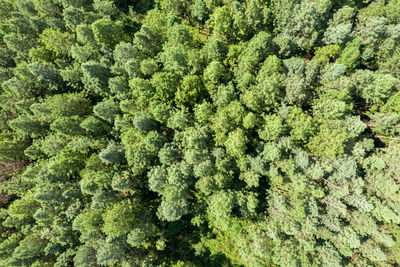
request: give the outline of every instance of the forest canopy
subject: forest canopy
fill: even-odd
[[[0,0],[0,266],[14,267],[177,266],[325,266],[400,266],[400,1],[396,0],[128,0]]]

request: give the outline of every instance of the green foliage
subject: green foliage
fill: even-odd
[[[133,44],[145,55],[149,57],[155,56],[161,49],[160,43],[162,42],[161,35],[160,37],[160,32],[156,32],[154,31],[150,28],[145,25],[140,28],[140,30],[135,33],[135,36],[133,40]]]
[[[301,4],[297,4],[292,11],[294,15],[292,19],[288,21],[288,22],[282,32],[286,35],[292,38],[293,43],[303,50],[309,51],[317,40],[319,36],[318,30],[321,26],[321,22],[331,8],[331,1],[320,1],[314,2],[302,1]]]
[[[93,116],[89,116],[81,122],[80,127],[90,132],[94,135],[96,136],[100,136],[106,134],[108,134],[110,131],[110,127],[103,121]]]
[[[340,45],[344,43],[349,39],[353,24],[354,17],[355,13],[353,8],[349,5],[345,5],[339,9],[334,14],[332,19],[328,23],[329,27],[325,30],[323,41],[328,44],[338,44]]]
[[[386,103],[382,108],[383,111],[386,112],[391,112],[400,113],[400,92],[397,92],[390,97]]]
[[[15,160],[20,159],[24,159],[25,157],[24,151],[29,145],[29,140],[26,136],[19,134],[13,133],[10,131],[2,131],[0,135],[1,135],[0,148],[0,158],[3,159]]]
[[[284,133],[285,129],[283,122],[283,120],[278,116],[274,114],[275,115],[268,115],[264,116],[264,120],[263,127],[259,130],[258,134],[261,139],[267,141],[271,141],[275,140]]]
[[[319,133],[313,137],[308,145],[309,149],[316,155],[321,156],[325,156],[331,158],[335,158],[342,155],[344,152],[345,147],[348,136],[344,130],[340,126],[339,121],[328,121],[320,126]]]
[[[50,29],[48,28],[43,31],[40,36],[41,41],[47,50],[49,50],[55,53],[56,55],[61,56],[66,56],[68,53],[69,47],[74,43],[75,39],[73,35],[69,33],[62,33],[61,31],[57,30]]]
[[[38,82],[42,83],[46,85],[50,91],[56,91],[60,89],[62,84],[62,79],[54,65],[50,63],[33,62],[27,66],[30,72],[34,75]]]
[[[239,58],[238,65],[238,72],[241,74],[248,72],[253,73],[256,69],[258,64],[261,62],[272,52],[273,48],[272,39],[271,35],[266,32],[260,32],[252,38],[249,42],[245,50],[241,54]]]
[[[123,235],[128,233],[134,224],[135,221],[134,210],[131,203],[125,201],[118,204],[112,206],[103,216],[104,224],[102,229],[105,234],[109,236],[118,236]]]
[[[176,104],[183,107],[186,106],[193,107],[196,103],[200,102],[201,99],[205,92],[204,91],[204,87],[202,83],[202,79],[199,76],[195,75],[186,75],[182,80],[177,92],[176,91],[175,100]]]
[[[151,78],[151,83],[155,90],[154,98],[163,102],[170,102],[174,98],[179,82],[178,76],[170,72],[158,72]]]
[[[110,164],[120,163],[125,161],[124,158],[125,154],[122,148],[118,147],[119,146],[114,143],[110,143],[107,147],[107,148],[101,151],[99,155],[99,156],[103,162]]]
[[[223,6],[221,7],[217,7],[215,11],[213,12],[212,16],[209,21],[215,33],[223,38],[228,39],[232,39],[234,34],[233,30],[234,30],[231,26],[233,20],[231,11],[228,6]]]
[[[193,5],[190,6],[191,14],[193,17],[200,21],[203,21],[206,16],[207,11],[206,8],[205,3],[201,0],[196,0]]]
[[[290,135],[293,141],[303,143],[307,143],[310,137],[314,135],[317,129],[315,121],[311,116],[305,113],[299,108],[294,107],[288,110],[288,114],[285,114],[287,123],[290,128]]]
[[[88,266],[100,266],[98,265],[97,265],[96,252],[96,251],[93,247],[89,246],[81,245],[83,246],[79,246],[77,251],[73,259],[75,264],[81,266],[90,267]]]
[[[34,260],[35,258],[37,259],[44,256],[44,249],[46,245],[46,241],[41,238],[39,232],[35,232],[27,236],[20,242],[18,247],[13,251],[12,257],[18,262],[22,262],[26,261],[28,262]]]
[[[210,91],[214,89],[215,85],[223,81],[226,71],[224,66],[218,61],[212,61],[207,67],[204,71],[204,80],[209,83],[211,84],[208,86]]]
[[[32,219],[33,215],[38,207],[38,203],[34,200],[33,195],[32,193],[28,193],[22,199],[18,199],[11,203],[8,209],[8,215],[19,220],[23,220]]]
[[[228,154],[232,155],[233,156],[239,157],[244,155],[246,150],[246,145],[248,142],[248,140],[244,133],[244,131],[240,129],[237,130],[228,134],[228,138],[225,142],[225,146]]]
[[[43,134],[46,129],[46,125],[39,122],[40,121],[33,120],[35,119],[30,116],[22,115],[10,121],[9,124],[10,128],[15,131],[24,135],[39,136]]]
[[[183,76],[186,72],[187,68],[187,64],[185,54],[184,48],[180,46],[176,45],[178,46],[166,47],[164,50],[160,55],[160,57],[164,66],[164,69],[170,72],[176,73],[178,75]]]
[[[330,61],[335,59],[340,51],[340,46],[336,45],[329,45],[331,46],[327,46],[321,47],[316,49],[314,58],[317,62],[323,66],[330,62]]]
[[[98,20],[91,24],[91,26],[95,40],[100,45],[111,46],[109,47],[115,46],[122,38],[123,40],[123,25],[119,22],[113,22],[111,19],[107,18],[103,18]]]
[[[328,84],[331,88],[321,93],[319,99],[315,99],[313,105],[313,111],[317,119],[321,121],[325,119],[331,119],[342,118],[347,115],[350,115],[353,109],[354,103],[352,102],[352,98],[350,94],[350,90],[354,90],[354,86],[349,80],[345,79],[340,79]],[[339,88],[342,90],[337,90]]]
[[[115,116],[117,115],[119,111],[119,107],[117,103],[111,98],[110,99],[106,99],[105,101],[97,103],[93,108],[93,113],[98,117],[110,123],[114,121]]]
[[[376,74],[371,72],[367,70],[363,71],[364,70],[359,70],[352,76],[361,97],[365,99],[368,102],[377,103],[381,103],[385,101],[394,89],[396,85],[397,81],[394,77],[388,74]]]
[[[351,71],[359,65],[360,61],[360,49],[361,43],[360,39],[356,38],[351,42],[349,42],[343,50],[337,62],[342,64],[345,65],[347,70]]]
[[[108,68],[94,61],[89,61],[81,65],[81,67],[83,74],[82,82],[84,83],[87,89],[101,95],[105,95],[108,91],[108,79],[110,75],[109,70]]]
[[[112,0],[1,0],[0,9],[0,266],[325,266],[397,266],[400,260],[400,201],[399,197],[400,149],[400,79],[400,2],[396,0],[334,1],[251,0],[247,1],[195,0],[116,1]]]

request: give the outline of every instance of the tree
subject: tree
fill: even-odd
[[[226,74],[226,70],[224,66],[220,62],[216,61],[212,61],[207,67],[204,71],[203,77],[206,82],[206,87],[210,94],[211,93],[215,90],[215,85],[225,80]]]
[[[340,122],[336,121],[332,121],[321,125],[320,129],[318,134],[313,137],[308,144],[309,149],[314,153],[321,156],[326,156],[330,158],[336,158],[340,156],[346,151],[344,151],[346,144],[347,139],[348,141],[348,136],[340,127]]]
[[[96,252],[96,251],[93,247],[86,245],[82,245],[81,247],[80,245],[74,257],[74,262],[78,265],[87,267],[91,266],[100,266],[98,265],[97,265]]]
[[[47,85],[51,91],[62,90],[62,79],[57,70],[53,64],[36,62],[34,62],[30,64],[29,63],[28,67],[30,71],[36,78],[39,82],[42,82]]]
[[[345,65],[347,70],[350,71],[357,67],[360,62],[360,51],[361,41],[359,38],[355,38],[353,41],[348,43],[345,48],[342,52],[340,58],[336,61],[341,64]]]
[[[330,44],[337,44],[341,45],[347,41],[351,32],[355,13],[353,8],[347,5],[341,8],[334,14],[333,18],[329,21],[328,25],[329,25],[324,34],[324,38],[323,39],[325,43]]]
[[[28,263],[36,258],[43,256],[43,251],[46,245],[46,241],[41,238],[39,232],[33,232],[24,238],[19,244],[19,245],[14,251],[12,256],[17,260],[22,263]]]
[[[368,62],[374,57],[374,53],[373,49],[377,44],[377,42],[383,38],[386,34],[386,19],[383,17],[378,17],[376,18],[369,18],[361,24],[359,26],[356,30],[354,34],[362,40],[365,47],[363,52],[361,56],[362,60]]]
[[[125,250],[127,249],[125,244],[112,239],[108,241],[104,240],[101,242],[96,254],[97,262],[100,266],[103,265],[112,265],[125,260],[126,258],[127,251]]]
[[[89,100],[84,97],[82,93],[68,93],[64,94],[57,94],[49,96],[40,103],[35,103],[30,106],[30,110],[33,112],[34,116],[42,121],[46,122],[50,122],[60,117],[70,117],[75,115],[83,117],[89,114],[91,110],[91,104]]]
[[[231,83],[230,82],[227,86],[223,84],[217,87],[217,88],[211,95],[212,100],[213,98],[213,103],[218,106],[223,106],[227,105],[234,100],[237,100],[237,96],[235,86]]]
[[[167,124],[168,127],[175,130],[182,130],[190,126],[190,122],[191,118],[187,111],[186,113],[185,110],[178,110],[168,119]]]
[[[82,122],[82,118],[78,116],[73,116],[69,117],[60,117],[52,122],[50,125],[51,130],[61,134],[64,135],[70,136],[79,135],[83,134],[83,130],[80,126],[81,122]]]
[[[112,67],[113,72],[119,73],[124,71],[126,67],[127,62],[136,56],[140,56],[138,54],[138,47],[134,46],[133,44],[122,41],[115,46],[113,53],[114,64],[113,69]],[[137,66],[138,62],[134,61],[133,61]]]
[[[400,5],[398,0],[330,1],[251,0],[247,1],[197,0],[116,1],[112,0],[0,0],[0,266],[360,266],[396,266],[400,260],[400,202],[399,198],[400,148],[399,82],[400,72]]]
[[[233,17],[232,19],[232,14],[228,6],[224,6],[220,7],[217,7],[216,9],[211,16],[211,17],[208,21],[216,34],[222,38],[230,40],[234,38],[234,32],[232,27],[229,26],[232,24]]]
[[[397,114],[400,110],[400,105],[399,103],[400,95],[399,91],[391,96],[383,107],[384,108],[382,108],[384,112],[397,112]]]
[[[265,60],[268,55],[272,54],[273,48],[272,38],[270,34],[262,31],[253,37],[249,42],[246,48],[241,54],[239,58],[238,65],[238,74],[246,73],[247,72],[253,73],[256,71],[258,64]]]
[[[187,65],[184,47],[175,45],[177,46],[172,46],[164,48],[164,51],[160,54],[160,58],[164,66],[164,69],[170,72],[175,73],[180,76],[184,76],[186,74],[187,70]]]
[[[93,116],[89,116],[81,122],[80,127],[92,133],[93,133],[93,135],[101,136],[110,132],[111,130],[109,126],[107,123]]]
[[[109,98],[102,102],[97,103],[95,107],[94,105],[93,111],[96,116],[110,123],[114,121],[115,116],[119,113],[119,107],[117,103],[111,98]]]
[[[9,216],[10,216],[20,221],[31,221],[33,218],[33,216],[38,207],[38,203],[34,200],[33,194],[32,193],[24,196],[24,198],[13,201],[10,205],[8,211]]]
[[[196,0],[193,5],[190,6],[191,14],[192,16],[201,22],[202,21],[206,18],[207,12],[205,3],[201,0]]]
[[[161,101],[166,103],[170,102],[174,98],[176,90],[179,84],[179,80],[178,76],[171,72],[159,72],[154,75],[153,76],[151,80],[151,84],[155,89],[155,93],[154,98]]]
[[[136,128],[138,130],[147,132],[155,129],[157,125],[157,123],[152,118],[149,114],[145,113],[137,113],[134,118],[133,123]]]
[[[108,87],[108,78],[110,77],[110,73],[108,68],[94,61],[89,61],[81,65],[81,67],[83,74],[82,82],[84,83],[86,89],[93,92],[98,94],[103,95],[107,94],[109,90]]]
[[[125,201],[114,205],[108,210],[106,212],[103,216],[104,224],[102,228],[103,232],[108,236],[113,237],[117,237],[123,235],[128,234],[130,230],[136,221],[135,217],[135,213],[133,208],[129,202]]]
[[[110,89],[110,93],[114,95],[115,97],[119,99],[123,99],[127,97],[129,93],[129,88],[127,80],[122,76],[115,76],[117,77],[110,78],[108,82],[108,85]]]
[[[180,154],[178,149],[176,148],[171,144],[165,144],[163,148],[159,151],[159,159],[162,164],[168,164],[172,163],[176,161],[180,158]]]
[[[100,152],[99,156],[102,161],[108,164],[114,164],[123,163],[125,160],[125,153],[121,147],[114,143],[110,143],[105,149]]]
[[[326,15],[332,7],[330,1],[319,1],[315,3],[313,2],[302,2],[294,7],[293,12],[294,16],[292,20],[288,21],[283,30],[283,34],[285,34],[292,38],[294,44],[296,44],[300,49],[308,51],[314,44],[317,40],[319,36],[317,29],[320,27],[321,21]]]
[[[239,129],[235,131],[228,134],[228,138],[225,142],[225,146],[228,154],[238,157],[244,155],[246,149],[246,145],[248,141],[247,137],[244,134],[243,130]]]
[[[65,23],[65,26],[71,30],[75,30],[76,27],[80,24],[85,21],[85,11],[81,8],[80,8],[73,6],[68,6],[63,9],[63,19]]]
[[[396,82],[395,78],[388,74],[384,75],[380,74],[374,74],[368,70],[364,71],[358,71],[352,76],[360,95],[368,102],[381,103],[386,100],[388,96],[394,88]]]
[[[112,182],[112,186],[113,190],[117,191],[121,191],[123,192],[129,190],[133,190],[135,187],[135,179],[129,171],[122,171],[124,172],[114,174]]]
[[[187,75],[185,76],[184,76],[177,91],[175,95],[175,103],[179,106],[185,106],[192,107],[197,103],[203,98],[205,94],[204,87],[201,77],[200,77],[196,75]]]
[[[319,97],[319,99],[315,99],[313,105],[313,111],[315,115],[315,118],[319,120],[343,118],[346,115],[351,114],[353,109],[352,98],[349,92],[350,90],[354,90],[354,86],[349,79],[340,79],[331,83],[331,88],[322,93]],[[342,90],[336,90],[339,86]]]
[[[11,131],[2,131],[0,135],[2,138],[0,144],[0,159],[8,159],[12,160],[19,159],[24,159],[25,157],[24,151],[30,144],[29,140],[28,139],[25,135],[12,133]]]
[[[340,51],[340,46],[336,45],[330,45],[328,46],[320,47],[316,49],[314,58],[313,59],[323,66],[330,62],[330,61],[335,59],[338,55]]]
[[[159,67],[157,62],[153,59],[149,59],[141,61],[140,65],[140,69],[143,74],[147,76],[151,76],[152,75],[156,72],[158,71]]]
[[[113,1],[102,1],[94,0],[93,3],[93,8],[101,14],[111,16],[116,13],[117,13],[117,10]]]
[[[155,32],[145,25],[143,25],[138,32],[135,33],[135,36],[133,40],[133,44],[146,56],[148,57],[152,57],[156,55],[161,50],[162,38],[159,33]]]
[[[74,36],[72,34],[68,33],[63,33],[60,31],[55,30],[47,28],[41,33],[40,38],[41,41],[45,47],[47,49],[54,52],[57,56],[66,56],[68,53],[69,47],[73,45],[74,40]]]
[[[184,215],[188,213],[189,203],[185,200],[176,200],[172,202],[162,201],[159,207],[158,211],[158,215],[160,219],[168,221],[174,221],[178,220]]]
[[[189,47],[193,45],[193,37],[188,27],[182,24],[177,23],[171,26],[167,31],[167,43],[171,44],[175,46],[179,47],[179,45],[182,45],[182,47]]]
[[[348,23],[349,24],[341,24],[334,26],[329,27],[324,34],[324,39],[323,39],[326,44],[342,44],[346,42],[349,37],[352,28],[352,24]]]
[[[283,121],[279,116],[275,115],[267,115],[265,116],[264,117],[264,128],[260,129],[258,133],[261,139],[267,141],[273,141],[283,134],[285,130],[285,125],[284,127]]]
[[[280,84],[283,80],[283,76],[281,73],[283,70],[282,61],[275,56],[270,56],[265,59],[262,67],[259,71],[257,75],[256,80],[257,84],[246,89],[242,95],[242,100],[247,107],[256,112],[262,110],[269,111],[277,107],[282,98],[283,89]]]
[[[35,119],[30,116],[22,115],[9,122],[9,125],[11,129],[24,135],[37,136],[38,136],[42,135],[45,130],[47,129],[46,124],[44,124],[39,121],[33,120]]]
[[[232,131],[242,124],[242,119],[245,113],[245,109],[243,105],[241,105],[239,101],[232,101],[229,105],[222,107],[218,108],[216,112],[211,119],[212,123],[211,129],[216,133],[214,139],[217,144],[224,144],[227,137],[226,135],[231,131]]]
[[[309,115],[305,113],[299,108],[295,107],[288,109],[288,114],[285,114],[285,118],[288,125],[291,129],[290,131],[290,135],[293,141],[298,142],[302,142],[307,143],[310,137],[314,135],[317,129],[316,124],[313,118]]]
[[[114,22],[109,18],[104,18],[97,20],[91,24],[91,28],[93,32],[93,35],[96,41],[99,45],[103,45],[111,47],[115,46],[116,44],[122,40],[124,36],[123,27],[120,22]]]

